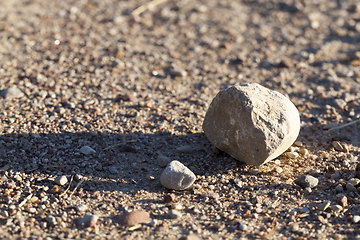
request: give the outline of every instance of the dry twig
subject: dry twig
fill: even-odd
[[[142,13],[158,5],[167,1],[168,0],[153,0],[151,1],[146,3],[140,6],[134,10],[132,11],[132,15],[134,16],[138,16]]]
[[[344,124],[334,127],[328,130],[328,132],[330,132],[341,129],[347,127],[352,126],[358,123],[360,123],[360,119],[358,120],[357,120]]]
[[[33,195],[33,194],[29,194],[18,206],[19,210]]]
[[[76,186],[71,193],[70,196],[72,196],[80,185],[84,182],[83,178]]]
[[[71,186],[71,184],[73,180],[74,176],[72,176],[69,184],[67,188],[64,192],[59,195],[60,196],[62,196],[66,194],[69,190]]]

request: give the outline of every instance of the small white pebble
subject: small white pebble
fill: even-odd
[[[177,211],[179,210],[171,209],[169,212],[169,218],[174,219],[180,218],[182,216],[181,212]]]
[[[277,166],[276,168],[275,166],[275,171],[279,174],[283,172],[283,169],[281,167]]]
[[[356,178],[352,178],[347,182],[349,183],[353,185],[354,186],[358,186],[356,185],[360,184],[360,179]]]
[[[300,149],[300,153],[305,156],[309,154],[309,151],[306,149]]]
[[[28,209],[29,213],[35,213],[36,212],[36,208],[32,207]]]
[[[65,176],[58,176],[54,181],[55,183],[61,186],[65,185],[68,181],[67,177]]]
[[[180,204],[179,203],[172,205],[172,209],[178,210],[182,210],[183,208],[184,207]]]
[[[353,218],[353,222],[356,223],[360,222],[360,216],[356,215],[354,215]]]
[[[294,159],[298,157],[300,155],[298,153],[294,152],[288,152],[287,151],[286,156],[292,159]]]

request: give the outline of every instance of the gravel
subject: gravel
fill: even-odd
[[[216,1],[169,0],[133,16],[132,11],[150,1],[83,0],[45,1],[13,1],[1,1],[0,20],[0,237],[6,239],[175,239],[193,234],[202,239],[358,239],[359,235],[357,219],[360,215],[359,188],[351,179],[360,177],[360,121],[360,38],[358,30],[360,6],[357,0],[337,1],[333,0],[303,1],[278,0]],[[259,167],[242,164],[222,152],[214,153],[201,128],[207,108],[217,92],[237,83],[257,83],[288,96],[300,111],[301,129],[296,143],[287,152],[298,153],[296,159],[284,155]],[[196,182],[188,190],[180,191],[165,189],[159,181],[163,169],[157,161],[160,154],[184,164],[196,175]],[[147,224],[125,226],[116,221],[119,214],[145,210],[153,220]],[[294,180],[303,175],[311,175],[319,180],[318,185],[309,192],[297,186]],[[86,216],[98,216],[95,227],[76,227],[76,221]],[[174,203],[181,203],[181,218],[167,219],[167,213]],[[14,86],[20,90],[19,97],[6,97],[5,92]],[[69,182],[63,186],[53,183],[56,176],[67,176]],[[176,202],[164,203],[164,194],[176,194]],[[86,156],[78,150],[87,145],[96,151]],[[337,194],[346,195],[348,207],[341,206]],[[323,211],[318,207],[325,202],[330,205]],[[300,213],[300,208],[308,208],[310,212]],[[352,184],[356,189],[348,190],[346,184]],[[333,211],[335,205],[340,206],[338,212]],[[337,193],[338,184],[344,189]],[[239,223],[247,227],[244,232]],[[87,208],[77,208],[81,204]]]

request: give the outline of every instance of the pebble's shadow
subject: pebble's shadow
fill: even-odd
[[[197,175],[211,175],[224,172],[237,167],[243,168],[243,164],[226,155],[217,155],[212,152],[210,144],[203,134],[189,134],[181,136],[165,133],[145,134],[141,133],[125,134],[120,134],[93,132],[85,132],[77,133],[63,132],[51,134],[10,134],[0,135],[0,172],[4,173],[6,170],[21,174],[33,174],[37,176],[34,180],[36,184],[49,184],[57,176],[66,175],[70,180],[72,176],[79,175],[85,177],[81,187],[87,191],[108,191],[135,192],[139,190],[144,190],[152,192],[165,191],[158,180],[163,169],[159,164],[158,155],[165,155],[171,160],[179,160],[188,167]],[[84,154],[79,150],[84,146],[89,146],[97,152],[90,154]]]

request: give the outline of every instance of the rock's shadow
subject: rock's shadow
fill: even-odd
[[[167,156],[172,160],[178,160],[187,166],[197,175],[211,175],[225,172],[230,169],[245,166],[240,162],[235,160],[225,154],[217,155],[212,152],[210,144],[203,134],[189,134],[181,136],[165,133],[145,134],[141,133],[125,134],[120,134],[93,132],[83,132],[77,133],[64,132],[51,134],[10,134],[0,135],[0,171],[4,172],[6,170],[20,173],[37,173],[38,178],[34,180],[36,184],[47,184],[51,178],[61,175],[73,176],[77,174],[84,176],[86,180],[81,186],[86,191],[112,191],[131,192],[141,190],[155,192],[164,191],[158,180],[163,168],[159,166],[157,159],[160,154]],[[80,152],[80,147],[88,146],[94,149],[97,153],[86,155]],[[180,151],[176,149],[187,145],[187,149]]]

